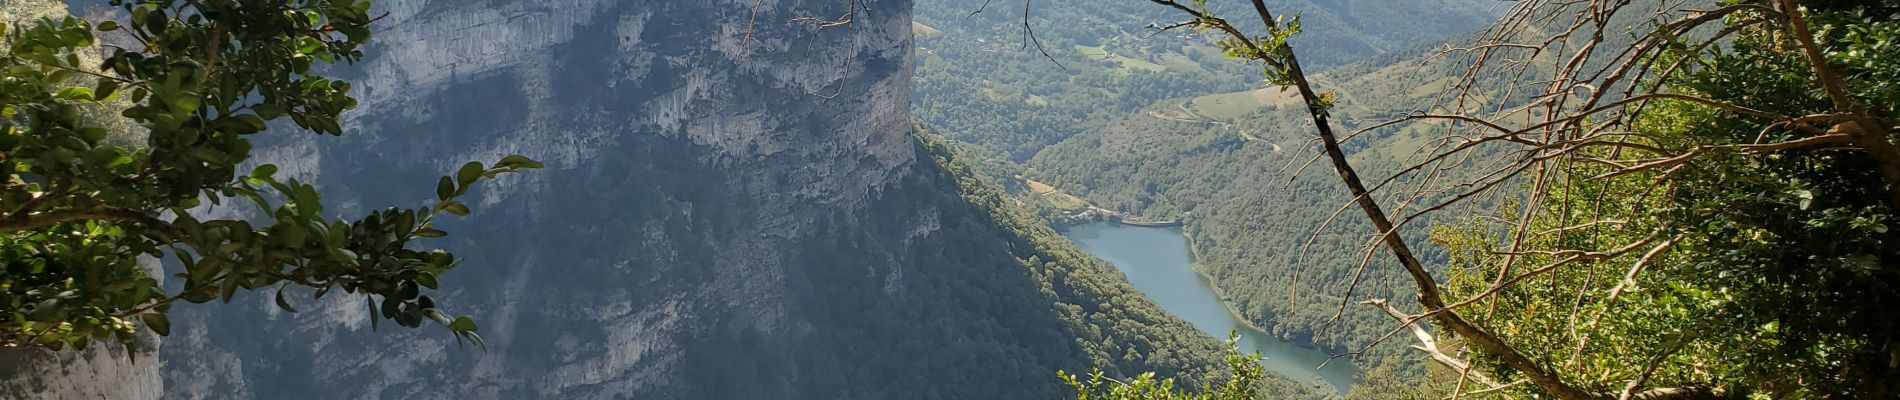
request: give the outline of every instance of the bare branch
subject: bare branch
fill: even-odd
[[[1030,19],[1033,0],[1024,0],[1023,15],[1021,26],[1023,33],[1025,49],[1028,45],[1033,43],[1037,50],[1047,59],[1066,72],[1068,69],[1064,66],[1049,53],[1035,35],[1030,23]]]
[[[1403,324],[1410,328],[1415,337],[1421,343],[1411,347],[1426,353],[1434,361],[1470,377],[1487,386],[1500,386],[1484,374],[1473,370],[1468,362],[1446,354],[1441,351],[1435,338],[1423,327],[1414,323]],[[1390,305],[1385,299],[1372,299],[1358,303],[1373,307],[1402,322],[1415,321],[1415,317],[1407,314]]]

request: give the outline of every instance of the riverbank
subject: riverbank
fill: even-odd
[[[1017,174],[1014,178],[1021,182],[1035,197],[1048,205],[1055,212],[1045,214],[1045,219],[1049,220],[1052,226],[1057,229],[1101,221],[1113,222],[1132,226],[1151,227],[1182,227],[1185,221],[1181,218],[1150,221],[1113,210],[1099,207],[1081,198],[1067,193],[1049,184]]]
[[[1261,326],[1235,308],[1230,297],[1216,284],[1217,280],[1207,272],[1198,261],[1201,257],[1198,246],[1191,235],[1181,232],[1181,236],[1186,240],[1189,257],[1189,268],[1216,296],[1230,315],[1237,321],[1244,323],[1247,327],[1271,334],[1273,332]],[[1185,221],[1177,220],[1158,222],[1131,222],[1113,217],[1057,222],[1051,220],[1052,228],[1061,231],[1078,226],[1101,222],[1113,223],[1130,226],[1142,227],[1179,228],[1186,230]],[[1327,351],[1318,347],[1309,339],[1295,343],[1311,349]],[[1292,338],[1273,335],[1278,338],[1292,342]]]
[[[1102,208],[1079,198],[1065,194],[1054,186],[1021,176],[1016,176],[1033,193],[1044,201],[1051,201],[1051,195],[1074,200],[1064,202],[1067,207],[1057,207],[1045,210],[1043,217],[1054,229],[1061,231],[1096,223],[1107,223],[1125,226],[1145,228],[1170,228],[1186,242],[1187,261],[1185,267],[1197,279],[1199,284],[1211,292],[1213,299],[1230,320],[1240,326],[1280,342],[1315,352],[1327,355],[1327,359],[1304,368],[1312,369],[1322,365],[1343,365],[1352,371],[1349,384],[1344,386],[1335,385],[1342,394],[1352,385],[1360,383],[1362,378],[1356,364],[1331,358],[1331,354],[1344,350],[1324,348],[1316,343],[1310,334],[1299,338],[1286,337],[1267,329],[1240,311],[1200,262],[1200,247],[1187,232],[1186,218],[1151,221],[1113,210]],[[1210,332],[1213,336],[1222,337],[1224,333]]]
[[[1119,212],[1098,207],[1091,204],[1076,210],[1064,211],[1047,219],[1053,228],[1059,229],[1099,222],[1106,222],[1139,227],[1185,227],[1185,221],[1179,218],[1155,221],[1148,221]]]
[[[1230,315],[1237,321],[1252,329],[1264,332],[1281,340],[1290,342],[1305,348],[1331,353],[1338,349],[1326,349],[1313,342],[1311,336],[1297,339],[1279,335],[1260,325],[1237,309],[1231,299],[1217,283],[1217,279],[1207,272],[1200,262],[1200,248],[1192,236],[1186,233],[1187,227],[1186,222],[1180,219],[1156,222],[1132,221],[1121,218],[1122,214],[1104,210],[1114,214],[1109,216],[1063,221],[1050,221],[1053,229],[1064,231],[1070,228],[1100,222],[1104,222],[1136,227],[1179,228],[1181,236],[1186,240],[1189,257],[1189,268],[1215,295]]]
[[[1185,223],[1179,219],[1160,221],[1145,221],[1133,220],[1120,217],[1112,217],[1117,219],[1113,221],[1125,225],[1147,227],[1184,227]]]
[[[1278,337],[1242,315],[1218,293],[1210,276],[1199,270],[1195,260],[1198,256],[1189,239],[1178,227],[1154,227],[1124,224],[1112,221],[1098,221],[1093,223],[1065,228],[1063,234],[1094,255],[1110,262],[1147,297],[1169,312],[1188,321],[1210,336],[1217,338],[1227,337],[1230,332],[1239,334],[1239,347],[1242,352],[1260,352],[1262,365],[1272,372],[1323,387],[1342,395],[1360,382],[1359,372],[1353,364],[1340,362],[1328,363],[1332,359],[1329,353]]]
[[[1234,307],[1233,303],[1220,286],[1216,284],[1215,278],[1206,272],[1198,261],[1200,257],[1199,248],[1195,243],[1193,237],[1183,232],[1182,236],[1187,240],[1190,257],[1189,268],[1215,295],[1228,312],[1236,321],[1244,324],[1248,327],[1291,342],[1288,338],[1281,337],[1259,325],[1239,311]],[[1324,350],[1312,345],[1309,340],[1303,347],[1324,351]]]
[[[1182,226],[1182,237],[1188,240],[1188,269],[1201,280],[1201,284],[1207,284],[1208,290],[1212,290],[1216,299],[1226,306],[1227,312],[1242,324],[1246,324],[1246,328],[1251,328],[1295,345],[1330,355],[1338,355],[1338,349],[1327,349],[1317,343],[1313,343],[1313,337],[1309,336],[1301,338],[1281,336],[1259,324],[1234,307],[1232,298],[1227,298],[1227,292],[1223,292],[1213,275],[1208,275],[1207,270],[1201,266],[1201,246],[1193,244],[1193,235],[1186,234],[1186,226]],[[1353,366],[1353,383],[1358,386],[1360,381],[1359,364],[1351,364],[1351,360],[1339,360]]]

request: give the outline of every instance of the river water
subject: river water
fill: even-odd
[[[1263,355],[1262,365],[1269,371],[1303,382],[1329,385],[1342,393],[1355,383],[1353,367],[1344,360],[1336,360],[1323,369],[1315,369],[1329,358],[1324,352],[1284,341],[1253,327],[1237,317],[1216,294],[1209,282],[1190,268],[1192,258],[1186,239],[1177,228],[1131,226],[1107,222],[1097,222],[1068,228],[1062,233],[1091,254],[1110,262],[1127,277],[1136,288],[1163,308],[1216,338],[1226,339],[1230,331],[1238,333],[1240,350],[1245,353],[1256,351]]]

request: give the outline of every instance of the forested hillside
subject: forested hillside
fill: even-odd
[[[1211,39],[1189,28],[1159,31],[1184,19],[1146,1],[1130,0],[1033,2],[1026,23],[1035,35],[1025,36],[1022,3],[998,2],[979,9],[985,2],[930,0],[918,2],[918,67],[914,105],[920,121],[947,129],[952,138],[984,148],[987,162],[1025,162],[1046,146],[1080,132],[1098,128],[1160,100],[1248,90],[1259,87],[1258,68],[1228,61]],[[1436,0],[1390,4],[1373,1],[1335,0],[1298,0],[1288,7],[1300,11],[1307,33],[1294,40],[1312,50],[1315,66],[1335,66],[1429,42],[1482,25],[1496,12],[1490,2],[1479,0]],[[1216,2],[1216,8],[1243,9],[1242,2]]]
[[[1404,286],[1394,293],[1391,284],[1402,277],[1386,258],[1365,256],[1369,226],[1353,214],[1341,212],[1350,197],[1326,164],[1306,165],[1316,154],[1303,104],[1292,103],[1260,108],[1228,118],[1212,117],[1186,99],[1161,102],[1100,129],[1084,132],[1046,149],[1028,164],[1027,175],[1046,180],[1100,206],[1156,219],[1183,218],[1197,254],[1196,267],[1209,275],[1237,310],[1271,332],[1340,353],[1359,350],[1391,329],[1391,320],[1381,312],[1344,301],[1348,287],[1369,260],[1354,298],[1383,297],[1403,300]],[[1419,48],[1332,70],[1318,78],[1323,86],[1342,93],[1337,113],[1343,121],[1375,121],[1428,104],[1441,92],[1409,82],[1436,82],[1441,88],[1452,72],[1440,64],[1419,64],[1425,50]],[[1376,130],[1349,142],[1355,162],[1370,176],[1382,177],[1398,169],[1438,131],[1420,128]],[[1367,369],[1391,357],[1411,355],[1398,342],[1366,353]],[[1422,238],[1429,225],[1422,224],[1403,233]],[[1427,246],[1426,258],[1443,260],[1442,253]],[[1291,96],[1276,89],[1265,89],[1263,95]]]
[[[925,152],[955,181],[963,199],[978,207],[979,213],[954,217],[973,220],[972,225],[1004,231],[1000,242],[979,242],[988,245],[1002,245],[994,249],[979,249],[978,254],[1000,252],[1012,254],[1054,304],[1060,319],[1077,328],[1075,341],[1095,367],[1112,376],[1129,377],[1144,371],[1142,365],[1175,369],[1178,373],[1161,375],[1174,377],[1184,388],[1210,384],[1229,378],[1219,362],[1229,350],[1162,310],[1128,285],[1113,267],[1083,252],[1025,209],[962,161],[960,152],[950,149],[943,138],[919,128],[917,135]],[[1263,395],[1277,399],[1325,398],[1329,393],[1274,375],[1258,378]],[[1079,373],[1087,369],[1070,369],[1066,372]]]
[[[1663,2],[1525,2],[1456,51],[1467,78],[1447,85],[1433,79],[1418,88],[1453,93],[1410,107],[1407,93],[1356,86],[1347,77],[1328,87],[1302,71],[1297,49],[1280,42],[1296,25],[1269,25],[1257,40],[1209,12],[1159,0],[1229,34],[1236,58],[1268,65],[1262,76],[1298,91],[1319,155],[1354,199],[1342,213],[1365,218],[1361,234],[1385,232],[1365,248],[1364,260],[1386,259],[1410,279],[1386,281],[1387,292],[1345,297],[1403,322],[1428,321],[1435,326],[1393,330],[1430,359],[1438,372],[1409,386],[1382,379],[1358,393],[1374,397],[1515,397],[1569,399],[1892,398],[1897,377],[1895,295],[1895,211],[1900,204],[1900,171],[1894,63],[1899,60],[1900,6],[1884,1],[1723,1],[1713,9]],[[1393,103],[1420,111],[1384,117],[1395,125],[1365,133],[1353,120]],[[1151,398],[1139,382],[1084,391],[1081,399]],[[1273,22],[1275,12],[1257,1],[1255,12],[1238,16]],[[1128,142],[1149,145],[1122,134],[1095,143]],[[1424,223],[1432,224],[1429,246],[1418,234]],[[1408,293],[1416,305],[1386,302]],[[1449,248],[1438,256],[1419,251],[1427,246]]]
[[[1144,1],[1036,3],[1029,22],[1053,61],[1022,41],[1020,8],[993,6],[974,16],[956,2],[919,3],[918,21],[932,29],[918,35],[920,50],[916,107],[920,120],[943,126],[974,152],[988,156],[974,162],[999,180],[1022,176],[1108,209],[1152,220],[1183,218],[1197,256],[1197,267],[1210,276],[1237,310],[1270,332],[1338,352],[1354,351],[1390,329],[1389,318],[1360,306],[1347,307],[1339,322],[1330,323],[1363,257],[1366,229],[1359,219],[1340,218],[1308,243],[1308,239],[1348,198],[1325,167],[1300,168],[1314,154],[1303,106],[1292,93],[1261,85],[1258,67],[1230,60],[1206,37],[1189,28],[1160,32],[1146,24],[1170,25],[1183,17]],[[1445,1],[1380,5],[1300,1],[1285,9],[1300,12],[1304,31],[1293,39],[1316,68],[1328,68],[1321,83],[1338,91],[1344,121],[1364,122],[1402,113],[1432,102],[1457,76],[1446,60],[1421,65],[1434,44],[1488,22],[1495,11],[1488,2]],[[1348,143],[1352,149],[1378,148],[1355,155],[1373,172],[1393,170],[1428,138],[1425,128],[1383,130]],[[1358,292],[1383,296],[1392,269],[1373,264]],[[1374,365],[1401,353],[1402,346],[1384,346],[1364,357]],[[1244,10],[1244,2],[1211,2],[1215,10]],[[1027,196],[1047,214],[1074,205],[1041,203]]]

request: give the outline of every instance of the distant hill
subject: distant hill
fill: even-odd
[[[1278,89],[1168,100],[1118,119],[1106,127],[1084,131],[1042,151],[1026,165],[1037,176],[1098,206],[1155,219],[1184,217],[1197,254],[1196,267],[1211,276],[1240,313],[1279,335],[1339,352],[1355,351],[1392,328],[1391,319],[1364,306],[1349,305],[1339,322],[1328,326],[1365,254],[1362,249],[1372,230],[1353,209],[1337,215],[1350,197],[1324,160],[1301,169],[1314,155],[1311,128],[1302,103],[1280,101]],[[1337,112],[1348,131],[1428,104],[1441,93],[1432,87],[1455,75],[1443,63],[1423,64],[1422,48],[1330,70],[1318,78],[1322,87],[1341,93]],[[1360,171],[1375,180],[1394,170],[1434,136],[1423,125],[1401,129],[1384,129],[1355,139],[1347,146]],[[1376,253],[1354,298],[1383,297],[1409,302],[1410,285],[1382,253]],[[1372,363],[1403,354],[1405,347],[1388,345],[1366,356]],[[1443,259],[1436,245],[1418,249],[1426,258]],[[1422,238],[1427,224],[1413,226],[1406,234]],[[1332,219],[1316,237],[1313,232]]]
[[[1023,175],[1104,208],[1156,220],[1184,218],[1197,255],[1197,268],[1210,275],[1241,313],[1275,334],[1338,352],[1355,351],[1392,328],[1389,318],[1358,305],[1350,305],[1337,323],[1330,322],[1365,255],[1362,250],[1370,230],[1351,209],[1308,243],[1314,229],[1326,223],[1349,198],[1325,162],[1300,170],[1315,148],[1304,106],[1292,93],[1259,85],[1259,68],[1208,52],[1207,39],[1170,33],[1147,38],[1140,26],[1173,19],[1147,2],[1094,2],[1091,9],[1053,2],[1033,10],[1031,26],[1067,72],[1034,50],[1017,50],[1020,19],[964,17],[927,2],[919,4],[919,19],[943,32],[918,41],[936,54],[920,55],[918,116],[964,133],[951,136],[993,153],[985,166],[1001,176]],[[1319,86],[1339,94],[1337,114],[1349,130],[1431,105],[1457,77],[1456,58],[1431,58],[1434,46],[1489,22],[1497,3],[1480,1],[1415,2],[1297,1],[1277,8],[1284,13],[1300,12],[1305,29],[1294,43],[1303,61],[1319,70]],[[1362,172],[1383,178],[1433,137],[1426,125],[1376,131],[1346,143]],[[1386,297],[1409,302],[1409,293],[1380,253],[1373,256],[1354,298]],[[1417,373],[1404,347],[1393,343],[1363,356],[1368,365],[1391,360]],[[987,57],[960,56],[971,36],[996,44],[976,49]],[[1241,21],[1251,10],[1224,10],[1225,15]],[[1441,259],[1438,248],[1426,246],[1424,256]],[[1423,238],[1423,223],[1404,233]]]
[[[1259,86],[1259,68],[1225,58],[1209,39],[1185,28],[1162,32],[1152,28],[1185,20],[1177,12],[1140,0],[1075,1],[1034,1],[1027,21],[1035,40],[1025,35],[1021,2],[995,2],[977,12],[982,2],[951,0],[922,0],[916,6],[916,19],[936,32],[918,37],[919,55],[914,102],[919,120],[950,132],[954,139],[982,148],[989,163],[1007,164],[1025,161],[1045,147],[1079,132],[1099,127],[1163,99],[1250,90]],[[1481,26],[1495,15],[1499,3],[1483,0],[1434,0],[1407,2],[1356,0],[1296,0],[1275,7],[1300,14],[1305,32],[1294,39],[1303,59],[1316,71],[1427,43]],[[1217,9],[1243,26],[1260,26],[1243,2],[1214,2]]]

